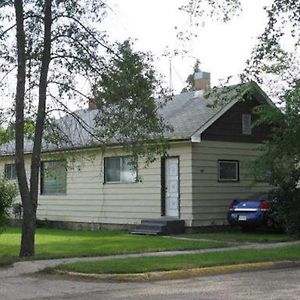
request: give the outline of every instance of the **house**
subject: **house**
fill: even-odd
[[[40,179],[40,193],[37,213],[38,219],[78,227],[87,226],[95,228],[106,227],[118,228],[140,223],[142,219],[166,216],[185,221],[185,227],[195,227],[225,225],[227,208],[232,199],[246,197],[254,193],[267,191],[268,187],[263,181],[254,185],[249,173],[249,162],[255,158],[258,152],[258,147],[270,132],[269,126],[250,127],[255,117],[252,111],[254,107],[260,104],[274,105],[256,83],[252,82],[217,90],[217,101],[226,93],[231,95],[230,100],[214,106],[216,98],[213,94],[206,100],[201,89],[177,95],[161,109],[161,113],[166,122],[175,128],[168,136],[170,147],[167,157],[160,157],[146,169],[139,160],[137,169],[133,170],[129,163],[130,159],[119,144],[108,145],[105,152],[96,145],[87,148],[85,138],[76,134],[81,129],[70,123],[66,128],[73,137],[74,142],[71,148],[61,150],[54,147],[45,149],[42,156]],[[7,143],[0,148],[0,172],[7,178],[13,180],[16,176],[14,167],[13,146]],[[96,110],[86,109],[78,113],[88,123],[92,121]],[[31,146],[29,142],[25,148],[27,152],[26,159],[27,168],[30,160]]]

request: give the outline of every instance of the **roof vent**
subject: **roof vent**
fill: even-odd
[[[205,72],[199,71],[194,73],[194,81],[193,90],[197,90],[208,91],[210,88],[210,74],[209,72]]]

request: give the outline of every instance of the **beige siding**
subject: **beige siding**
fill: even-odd
[[[248,163],[255,158],[258,152],[257,148],[260,145],[255,144],[203,141],[200,143],[194,143],[192,147],[192,160],[193,166],[192,170],[193,186],[193,226],[200,226],[221,225],[226,224],[226,212],[231,201],[235,198],[240,198],[247,197],[253,193],[266,191],[270,188],[265,184],[260,183],[254,186],[249,174],[249,168]],[[222,159],[227,160],[239,160],[240,166],[240,182],[218,182],[218,167],[217,162]]]
[[[75,222],[107,223],[112,224],[129,224],[140,223],[141,218],[156,218],[161,216],[161,171],[160,158],[145,169],[142,162],[140,161],[138,170],[139,182],[122,184],[114,183],[104,183],[104,157],[122,155],[121,149],[109,149],[104,154],[99,151],[82,151],[70,154],[65,154],[64,157],[68,162],[67,179],[67,191],[66,195],[39,195],[38,218],[51,220]],[[177,144],[172,144],[169,151],[169,155],[180,157],[180,184],[181,218],[185,220],[188,226],[191,226],[192,216],[192,184],[191,175],[192,171],[191,160],[191,143],[179,143]],[[4,164],[13,162],[12,158],[2,158],[0,160],[0,173],[3,174],[4,170]],[[56,159],[62,157],[55,155],[48,156],[43,159]],[[27,159],[27,171],[29,168],[29,156]]]

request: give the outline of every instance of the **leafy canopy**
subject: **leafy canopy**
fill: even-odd
[[[136,156],[145,156],[147,163],[153,161],[157,154],[163,155],[166,150],[166,142],[164,138],[164,133],[171,129],[164,122],[159,114],[159,110],[168,99],[168,90],[164,88],[161,80],[152,65],[153,59],[149,53],[138,52],[134,52],[130,40],[117,45],[116,55],[109,60],[107,66],[107,71],[99,78],[94,87],[94,99],[99,111],[96,117],[97,137],[106,143],[119,143],[125,145],[125,148]]]

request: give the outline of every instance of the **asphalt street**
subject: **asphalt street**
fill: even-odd
[[[40,274],[5,277],[1,277],[0,288],[0,300],[7,300],[32,299],[55,300],[63,299],[82,300],[86,299],[93,300],[115,300],[120,299],[125,300],[134,300],[138,299],[149,300],[171,300],[215,299],[300,299],[300,268],[290,268],[288,269],[276,269],[206,276],[181,280],[163,281],[135,283],[123,283],[105,282],[76,278],[72,278]]]

